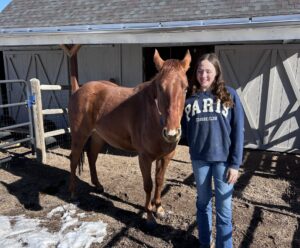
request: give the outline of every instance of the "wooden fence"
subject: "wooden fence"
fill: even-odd
[[[35,104],[33,104],[33,115],[34,129],[36,142],[36,150],[37,160],[42,163],[47,163],[47,157],[45,140],[47,137],[51,137],[68,133],[70,133],[70,128],[61,129],[53,130],[45,133],[44,126],[43,115],[51,115],[64,114],[68,112],[67,108],[53,109],[43,109],[42,102],[42,91],[53,90],[57,91],[58,90],[69,90],[69,86],[55,85],[41,85],[39,80],[33,77],[30,82],[32,94],[35,99]]]

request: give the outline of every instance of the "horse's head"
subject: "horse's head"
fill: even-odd
[[[191,56],[188,50],[183,60],[179,60],[171,59],[164,61],[160,56],[157,50],[155,50],[154,58],[154,62],[158,72],[154,80],[155,86],[155,100],[157,108],[163,127],[162,135],[166,142],[171,143],[178,142],[180,138],[181,134],[181,128],[180,124],[184,106],[188,84],[186,73],[189,68],[191,60]]]

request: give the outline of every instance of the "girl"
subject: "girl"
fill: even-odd
[[[210,247],[212,240],[212,178],[214,182],[216,213],[216,248],[232,248],[232,202],[233,184],[238,180],[238,170],[242,162],[244,134],[243,132],[244,122],[244,114],[240,100],[235,90],[225,85],[222,76],[220,63],[217,57],[213,52],[202,56],[197,61],[194,73],[191,88],[191,96],[186,100],[182,125],[183,129],[183,133],[188,143],[197,190],[197,199],[196,203],[197,211],[197,218],[200,247]]]

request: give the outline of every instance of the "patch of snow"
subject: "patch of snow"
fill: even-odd
[[[100,221],[94,222],[88,222],[80,221],[79,218],[86,217],[84,213],[77,213],[77,209],[76,205],[70,204],[58,207],[49,212],[44,220],[39,219],[33,219],[27,218],[23,215],[17,216],[0,216],[0,247],[20,248],[24,247],[33,248],[48,248],[52,247],[63,248],[86,248],[90,247],[92,243],[101,243],[106,233],[106,224]],[[59,217],[61,221],[61,225],[60,230],[56,233],[50,233],[45,227],[41,227],[40,224],[49,222],[54,217]]]

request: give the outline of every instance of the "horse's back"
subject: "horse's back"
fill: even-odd
[[[133,93],[133,89],[131,88],[122,87],[114,83],[107,81],[91,81],[84,84],[75,92],[72,95],[69,102],[69,107],[74,108],[76,105],[76,109],[83,107],[86,105],[94,105],[101,104],[105,103],[108,99],[114,102],[119,101],[125,100],[127,98]]]
[[[113,143],[114,147],[121,139],[122,143],[126,143],[126,147],[129,148],[128,142],[124,142],[131,134],[129,128],[132,124],[128,123],[133,119],[134,108],[139,107],[135,104],[129,104],[131,97],[136,94],[136,90],[134,88],[122,87],[108,81],[92,81],[85,84],[76,91],[71,97],[69,103],[69,116],[71,129],[73,134],[77,133],[97,131],[98,135],[103,138],[109,143]],[[84,122],[84,126],[80,124]]]
[[[121,87],[116,84],[112,82],[108,81],[89,81],[81,86],[78,90],[73,93],[73,95],[79,95],[94,94],[103,90],[112,89],[116,87]]]

